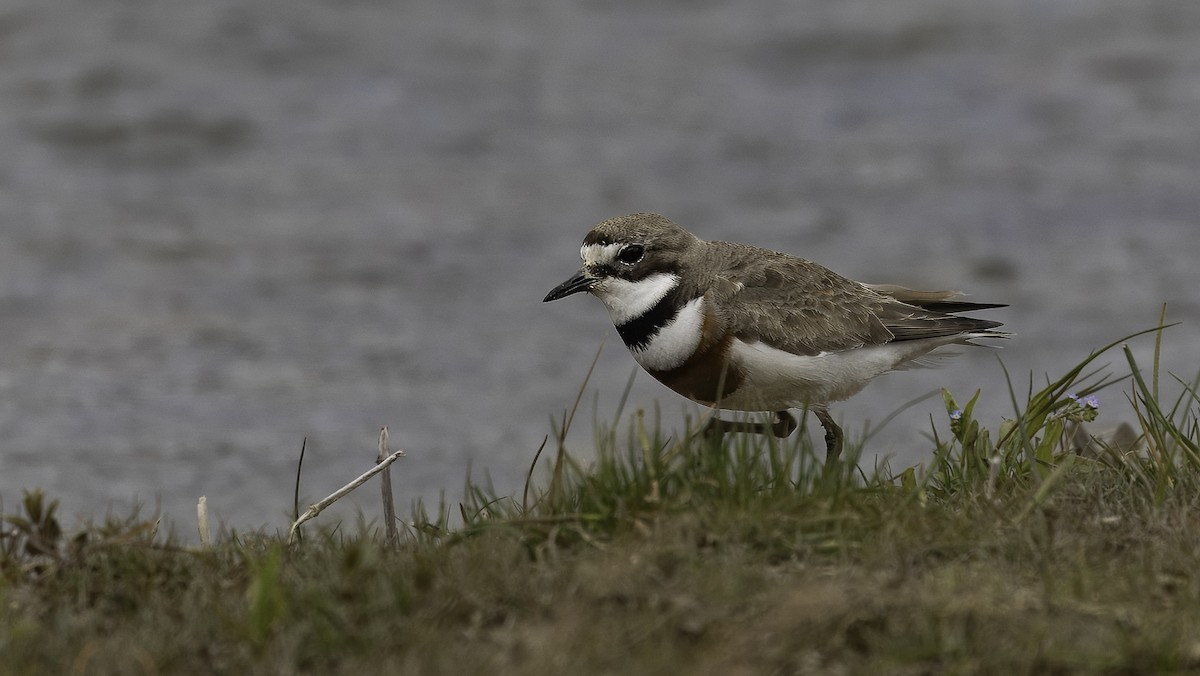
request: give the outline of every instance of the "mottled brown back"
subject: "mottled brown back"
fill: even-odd
[[[759,341],[790,352],[807,355],[889,342],[954,335],[1000,326],[997,322],[957,316],[899,301],[895,296],[843,277],[818,264],[786,254],[749,245],[707,241],[707,246],[693,247],[684,262],[700,293],[705,285],[713,294],[720,318],[741,340]],[[880,287],[885,291],[905,293],[915,300],[951,304],[952,292],[916,292],[898,287]]]

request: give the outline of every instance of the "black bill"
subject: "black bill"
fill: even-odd
[[[550,291],[542,301],[547,302],[563,298],[576,293],[581,292],[589,291],[596,280],[586,276],[580,271]]]

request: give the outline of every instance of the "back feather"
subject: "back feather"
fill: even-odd
[[[708,242],[703,260],[696,267],[720,270],[707,289],[696,289],[697,293],[712,292],[724,325],[738,327],[736,337],[749,342],[758,341],[797,354],[813,355],[823,351],[837,351],[890,342],[950,336],[966,333],[995,333],[997,338],[1008,334],[988,330],[1001,326],[1000,322],[958,316],[951,313],[1004,306],[961,301],[961,294],[947,291],[923,292],[890,285],[866,285],[841,276],[815,263],[782,253],[748,245]]]

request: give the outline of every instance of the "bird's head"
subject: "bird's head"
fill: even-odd
[[[584,264],[577,273],[550,291],[543,301],[548,302],[580,292],[589,292],[605,303],[616,324],[641,315],[677,286],[690,248],[701,240],[665,217],[650,213],[640,213],[609,219],[595,226],[585,237],[579,253]]]

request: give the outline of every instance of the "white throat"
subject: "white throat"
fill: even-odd
[[[619,326],[643,315],[651,309],[678,285],[680,279],[678,275],[667,273],[656,273],[638,281],[633,282],[613,277],[606,278],[592,289],[592,293],[604,303],[614,324]]]

